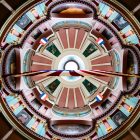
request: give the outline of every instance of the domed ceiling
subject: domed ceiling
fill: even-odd
[[[140,50],[139,27],[136,21],[121,7],[116,3],[107,1],[67,0],[56,0],[52,1],[43,0],[38,2],[30,2],[19,9],[15,13],[7,23],[3,26],[0,40],[1,48],[0,47],[1,83],[0,98],[2,106],[2,112],[14,127],[29,139],[53,139],[57,140],[70,139],[90,140],[103,139],[115,139],[122,135],[139,117],[139,107],[140,65]]]

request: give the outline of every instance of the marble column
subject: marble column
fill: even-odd
[[[133,14],[137,12],[139,9],[140,11],[140,4],[138,4],[133,10],[132,12]]]
[[[131,135],[132,135],[135,140],[140,140],[140,138],[135,132],[130,129],[129,131]]]
[[[4,0],[0,0],[0,3],[4,5],[9,11],[13,12],[14,11],[12,7]]]
[[[7,140],[13,132],[14,130],[14,128],[13,128],[8,132],[7,132],[3,138],[0,140]]]

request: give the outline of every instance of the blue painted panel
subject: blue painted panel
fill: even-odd
[[[36,131],[39,135],[41,132],[43,127],[43,123],[39,123],[39,125],[37,127],[37,131]]]
[[[22,33],[24,30],[19,27],[19,26],[15,24],[13,27],[18,33]]]
[[[32,21],[36,20],[36,19],[32,13],[30,12],[32,11],[28,11],[26,14]]]
[[[44,125],[40,134],[41,136],[45,136],[46,131]]]
[[[110,17],[109,16],[109,20],[112,22],[117,16],[118,14],[115,10]]]
[[[18,37],[10,33],[7,35],[5,42],[6,40],[6,43],[13,43],[17,41],[18,39]]]
[[[127,100],[126,98],[125,103],[133,107],[133,109],[136,105],[137,104],[128,99]]]
[[[6,96],[6,101],[7,103],[14,99],[15,97],[10,95],[8,96]]]
[[[35,9],[39,15],[40,16],[44,15],[43,14],[43,13],[39,5],[38,5],[34,7],[36,8]]]
[[[102,137],[104,135],[100,127],[98,127],[97,132],[98,137]]]
[[[102,15],[105,16],[109,10],[111,8],[109,6],[105,5],[101,12]]]
[[[109,124],[112,128],[113,129],[117,128],[116,124],[115,124],[111,118],[107,119],[107,120]]]
[[[123,106],[119,109],[128,117],[130,114],[131,113],[127,111],[129,110],[126,110]]]
[[[7,102],[9,106],[16,104],[16,103],[20,101],[16,98],[14,98],[14,99]]]
[[[128,36],[126,39],[127,42],[134,44],[139,44],[139,40],[136,34],[135,34]]]
[[[23,105],[20,105],[19,107],[14,110],[14,114],[17,115],[20,111],[24,109]]]
[[[129,100],[137,104],[139,100],[137,97],[130,97]]]
[[[108,133],[106,128],[104,124],[102,123],[101,122],[100,127],[104,135],[106,135]]]
[[[131,30],[132,30],[132,27],[129,25],[127,26],[123,29],[122,28],[121,33],[125,34],[126,33]]]
[[[101,12],[105,5],[104,3],[99,3],[99,11]]]
[[[29,127],[30,129],[35,122],[36,121],[35,118],[32,118],[27,125],[28,129]]]
[[[45,3],[42,3],[39,5],[43,13],[45,12],[46,8],[46,7]]]

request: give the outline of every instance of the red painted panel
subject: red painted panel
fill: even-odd
[[[52,61],[49,59],[36,55],[32,57],[32,60],[35,62],[48,64],[52,64]]]
[[[73,109],[75,107],[74,94],[74,90],[72,89],[69,90],[68,105],[68,108]]]
[[[92,66],[93,65],[97,64],[110,63],[112,59],[112,57],[110,56],[104,56],[102,57],[101,57],[97,59],[91,61]]]
[[[44,70],[51,70],[51,66],[40,65],[34,64],[31,66],[31,71],[35,71]]]
[[[67,94],[68,94],[68,88],[64,88],[63,90],[60,98],[58,104],[59,107],[65,107]]]
[[[68,48],[68,45],[66,33],[66,29],[60,29],[58,32],[61,40],[63,44],[64,48],[64,49]]]
[[[31,76],[31,79],[36,82],[42,79],[46,78],[46,74],[44,73],[45,74],[34,75],[36,76]]]
[[[77,88],[76,87],[75,92],[77,103],[77,107],[83,107],[84,106],[84,102],[81,94],[82,94],[79,88]]]
[[[76,44],[76,48],[79,49],[85,35],[86,31],[82,29],[81,28],[78,32],[78,34]]]
[[[69,31],[69,36],[70,48],[74,48],[75,37],[76,33],[76,29],[72,28],[70,28]]]
[[[103,66],[94,66],[93,65],[92,70],[98,70],[107,71],[111,71],[109,72],[113,71],[113,67],[108,65],[107,66],[105,65]]]
[[[106,82],[109,82],[111,79],[111,77],[105,76],[94,76],[97,78]]]

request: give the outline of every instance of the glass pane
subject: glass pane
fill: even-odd
[[[53,93],[59,85],[60,83],[60,82],[57,78],[56,80],[49,84],[46,88],[46,89],[49,93]]]
[[[94,44],[90,43],[89,45],[83,53],[84,56],[87,57],[97,50],[96,46]]]
[[[51,53],[57,57],[61,54],[60,52],[54,44],[51,44],[49,47],[48,45],[46,49]]]
[[[84,79],[83,84],[90,94],[92,94],[97,88],[97,87],[87,80],[85,80]]]

